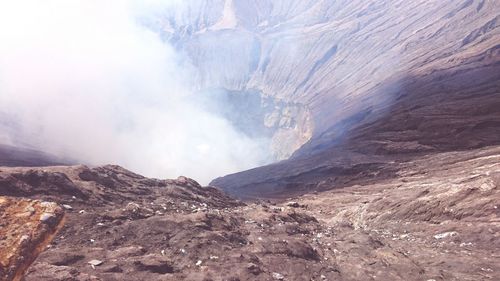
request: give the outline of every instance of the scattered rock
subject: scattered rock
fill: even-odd
[[[444,239],[450,237],[452,237],[457,235],[459,234],[455,231],[450,231],[452,232],[446,232],[434,235],[434,238],[437,239]]]
[[[90,264],[92,266],[99,266],[103,264],[103,261],[95,259],[91,260],[87,263]]]
[[[263,272],[261,268],[257,265],[253,263],[249,263],[247,266],[247,270],[252,274],[257,275],[261,274]]]
[[[54,215],[56,214],[50,213],[43,213],[40,217],[40,221],[45,223],[49,223],[54,220],[56,216]]]
[[[472,280],[481,280],[481,274],[494,276],[494,258],[482,254],[494,245],[491,239],[485,240],[497,230],[490,224],[478,225],[477,221],[495,217],[490,202],[477,208],[461,211],[461,205],[471,201],[455,201],[454,214],[465,216],[476,209],[481,210],[463,221],[458,217],[451,221],[446,213],[446,226],[438,223],[440,208],[426,208],[434,203],[431,195],[446,188],[434,188],[428,183],[424,189],[429,191],[424,194],[416,187],[397,187],[390,184],[350,187],[316,195],[310,194],[297,199],[298,205],[308,205],[303,209],[290,207],[283,203],[251,203],[243,204],[226,196],[216,189],[174,185],[175,181],[151,181],[155,186],[144,186],[145,180],[134,175],[130,177],[108,171],[109,177],[114,180],[114,188],[105,188],[92,181],[83,183],[90,200],[84,202],[76,201],[73,207],[86,210],[84,216],[74,212],[68,212],[68,224],[54,240],[51,249],[40,256],[34,267],[37,271],[26,275],[26,281],[52,281],[54,275],[66,278],[60,280],[98,280],[204,280],[217,280],[217,275],[226,280],[294,280],[296,275],[308,280],[349,280],[390,279],[400,275],[402,280],[417,280],[412,276],[427,277],[439,276],[441,269],[452,278],[466,277]],[[455,239],[449,243],[440,243],[432,237],[441,233],[435,229],[457,230],[467,243],[463,244]],[[436,265],[436,270],[429,269],[425,276],[420,273],[421,269],[412,262],[417,255]],[[470,193],[467,198],[481,195],[481,202],[494,201],[492,196]],[[37,213],[29,218],[38,222],[41,214],[53,211],[35,209]],[[96,267],[87,263],[93,257],[106,262]],[[133,214],[138,214],[149,208],[151,216],[139,219]],[[15,241],[25,241],[30,232],[21,232]],[[44,263],[53,277],[41,271]],[[81,184],[71,171],[68,178]],[[415,196],[425,196],[425,200],[414,200]],[[0,233],[5,222],[0,218]],[[480,266],[474,263],[479,257],[482,262]],[[422,185],[412,180],[411,185]],[[318,214],[318,209],[324,209],[323,214]],[[23,205],[22,211],[26,213],[27,207]],[[465,185],[475,185],[469,180]],[[90,193],[93,186],[99,187]],[[275,212],[272,208],[283,208]]]
[[[284,276],[283,275],[279,273],[273,272],[272,275],[273,279],[280,280],[284,280]]]
[[[64,209],[65,208],[67,210],[73,210],[73,207],[71,205],[64,204],[62,205]]]
[[[286,205],[289,207],[298,208],[301,206],[298,202],[292,201],[290,203],[289,201]]]

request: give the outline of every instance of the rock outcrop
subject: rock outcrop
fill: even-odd
[[[37,257],[50,243],[58,231],[63,226],[64,213],[63,209],[55,203],[51,202],[0,196],[0,280],[5,281],[16,281],[21,280],[31,264]],[[0,187],[0,194],[4,193],[1,186]]]

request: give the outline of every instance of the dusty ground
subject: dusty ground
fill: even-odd
[[[309,280],[500,280],[500,210],[500,146],[485,149],[437,154],[406,162],[395,164],[398,168],[394,177],[369,184],[357,185],[306,195],[280,202],[243,203],[232,199],[215,189],[201,186],[189,179],[167,180],[147,179],[116,166],[108,166],[91,169],[83,166],[43,168],[0,168],[0,195],[25,196],[55,201],[68,206],[66,224],[45,252],[41,254],[29,271],[25,280]]]
[[[355,186],[327,192],[303,196],[298,202],[308,205],[309,214],[315,216],[324,226],[334,229],[334,235],[319,239],[321,244],[331,243],[336,250],[330,257],[335,260],[346,280],[498,280],[500,276],[500,190],[500,147],[474,151],[438,154],[403,164],[395,179],[371,185]]]

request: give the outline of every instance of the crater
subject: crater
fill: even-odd
[[[288,158],[312,137],[313,129],[313,123],[311,114],[309,110],[305,105],[298,103],[284,101],[265,94],[262,91],[254,89],[246,90],[230,90],[222,88],[205,89],[196,95],[199,102],[203,103],[204,107],[210,112],[228,120],[237,131],[252,139],[264,142],[268,148],[269,162],[280,161]]]

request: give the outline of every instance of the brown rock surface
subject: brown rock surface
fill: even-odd
[[[302,280],[495,280],[500,277],[498,249],[500,222],[499,217],[500,147],[462,152],[442,153],[398,164],[395,177],[373,183],[365,181],[355,174],[345,180],[345,188],[306,195],[281,202],[259,202],[243,204],[210,187],[202,187],[194,181],[184,177],[174,180],[149,179],[115,166],[88,168],[84,166],[40,168],[1,168],[0,177],[10,179],[8,190],[0,186],[0,194],[6,190],[12,194],[16,187],[37,190],[29,197],[55,200],[68,207],[66,223],[47,251],[41,254],[29,271],[26,280]],[[59,192],[73,189],[74,195]]]
[[[63,209],[53,202],[44,202],[28,199],[23,199],[0,196],[0,280],[4,281],[17,280],[21,280],[24,274],[30,265],[45,248],[50,243],[58,229],[62,227],[64,214]]]

